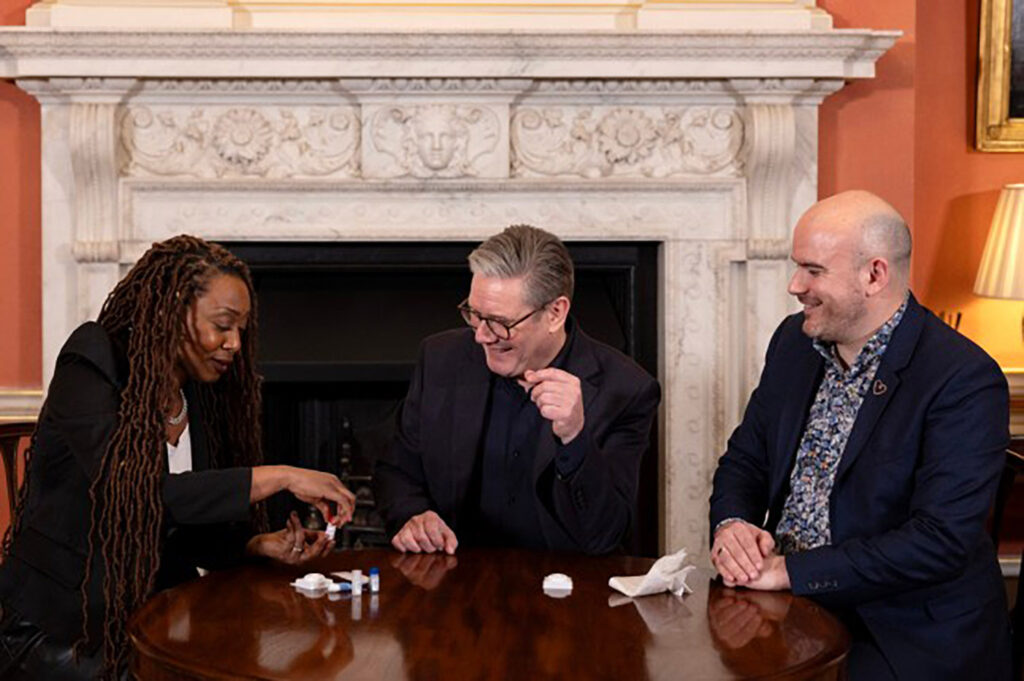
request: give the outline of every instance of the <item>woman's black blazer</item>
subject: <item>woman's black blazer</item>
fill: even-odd
[[[127,381],[127,363],[104,329],[92,321],[75,330],[60,352],[40,418],[28,473],[28,495],[18,533],[14,536],[10,554],[0,569],[0,600],[50,635],[55,642],[70,644],[82,635],[81,585],[84,577],[92,515],[89,489],[117,424],[122,391]],[[189,384],[184,387],[189,401],[189,430],[192,446],[193,472],[165,476],[161,483],[165,511],[158,587],[164,588],[196,576],[196,566],[213,569],[240,561],[249,535],[251,469],[245,468],[210,470],[199,404]],[[98,646],[104,612],[102,555],[97,538],[88,590],[89,630],[88,649]],[[166,448],[153,454],[166,458]]]

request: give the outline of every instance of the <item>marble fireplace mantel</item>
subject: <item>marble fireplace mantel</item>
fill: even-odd
[[[818,104],[850,78],[872,77],[875,60],[893,44],[898,33],[866,30],[348,33],[344,32],[195,30],[135,31],[0,28],[0,77],[12,78],[42,103],[43,374],[47,381],[58,349],[75,324],[94,315],[114,282],[151,242],[185,230],[213,240],[479,240],[516,221],[550,229],[568,240],[643,240],[660,242],[661,501],[663,549],[685,546],[696,555],[707,546],[707,499],[713,467],[756,379],[768,336],[791,307],[785,292],[789,232],[796,217],[816,199]]]

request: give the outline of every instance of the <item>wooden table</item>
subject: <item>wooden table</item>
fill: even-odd
[[[300,569],[262,564],[214,574],[157,595],[133,617],[129,629],[136,654],[135,671],[143,681],[171,679],[431,679],[724,679],[769,676],[774,679],[840,679],[850,638],[838,621],[813,602],[787,594],[732,591],[710,581],[710,572],[694,572],[688,581],[695,593],[679,598],[665,593],[629,601],[606,586],[610,576],[646,573],[653,560],[615,556],[595,558],[575,555],[480,549],[461,551],[455,556],[401,554],[382,550],[337,553]],[[303,572],[361,569],[365,574],[374,566],[381,568],[381,589],[378,595],[308,598],[288,584]],[[564,572],[574,579],[574,589],[567,598],[552,598],[542,592],[542,578],[551,572]]]

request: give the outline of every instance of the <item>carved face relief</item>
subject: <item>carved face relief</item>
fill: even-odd
[[[429,107],[421,111],[412,121],[412,132],[415,137],[415,145],[421,161],[428,168],[434,171],[443,170],[450,165],[457,149],[465,140],[468,135],[465,126],[459,125],[453,107],[445,107]]]
[[[384,108],[373,114],[370,125],[370,137],[375,152],[365,159],[367,176],[388,177],[412,176],[420,178],[478,176],[482,168],[476,162],[484,156],[493,155],[500,139],[499,119],[494,112],[482,107],[441,104],[412,106],[395,106]]]

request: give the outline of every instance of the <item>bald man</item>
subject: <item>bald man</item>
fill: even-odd
[[[982,350],[920,306],[908,289],[911,237],[902,216],[878,196],[860,191],[839,194],[814,205],[795,226],[791,257],[796,267],[787,290],[804,308],[783,321],[770,341],[761,378],[715,472],[711,499],[712,561],[727,586],[764,590],[790,590],[827,606],[849,626],[854,642],[849,659],[850,679],[1010,679],[1009,627],[1002,577],[984,526],[1008,443],[1008,388],[999,366]]]

